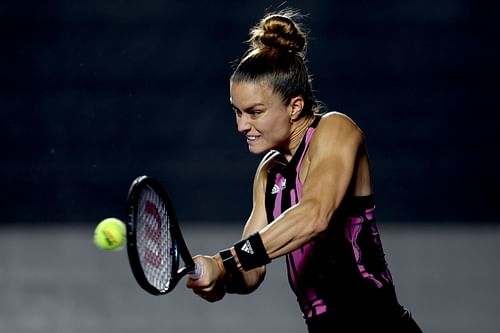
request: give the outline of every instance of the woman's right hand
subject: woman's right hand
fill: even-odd
[[[221,262],[219,265],[217,258],[210,256],[204,256],[198,255],[193,258],[201,270],[201,275],[196,280],[188,276],[186,287],[192,289],[195,294],[196,294],[209,302],[215,302],[221,300],[225,294],[225,290],[223,282],[224,269]]]

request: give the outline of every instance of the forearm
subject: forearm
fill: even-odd
[[[265,276],[265,268],[261,267],[248,271],[241,271],[237,273],[230,276],[227,280],[225,285],[227,293],[242,294],[248,294],[256,290],[263,280]]]
[[[229,249],[235,261],[234,264],[234,268],[226,269],[220,254],[218,254],[213,257],[216,261],[219,268],[223,273],[222,283],[225,285],[225,288],[228,293],[244,294],[248,294],[254,291],[261,283],[264,279],[266,270],[265,265],[248,271],[244,271],[238,261],[234,248]]]
[[[259,232],[266,250],[267,255],[272,259],[282,256],[296,249],[305,244],[324,231],[328,226],[333,209],[325,210],[320,209],[316,203],[305,201],[292,207],[286,211],[270,224],[265,227]]]

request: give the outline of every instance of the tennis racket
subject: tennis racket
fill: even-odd
[[[165,294],[173,290],[178,282],[184,275],[189,274],[192,279],[198,279],[201,274],[200,268],[193,260],[184,240],[171,202],[167,194],[158,182],[147,176],[142,176],[135,179],[131,185],[128,195],[127,248],[128,257],[133,274],[139,285],[148,292],[154,295]],[[181,257],[185,265],[179,268]]]

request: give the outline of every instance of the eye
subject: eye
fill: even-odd
[[[250,117],[253,118],[257,118],[262,112],[261,110],[250,110],[247,112]]]

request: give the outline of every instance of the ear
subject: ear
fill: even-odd
[[[293,121],[297,120],[299,118],[304,107],[304,100],[302,96],[297,96],[292,98],[288,106],[289,108],[290,116],[290,120]]]

